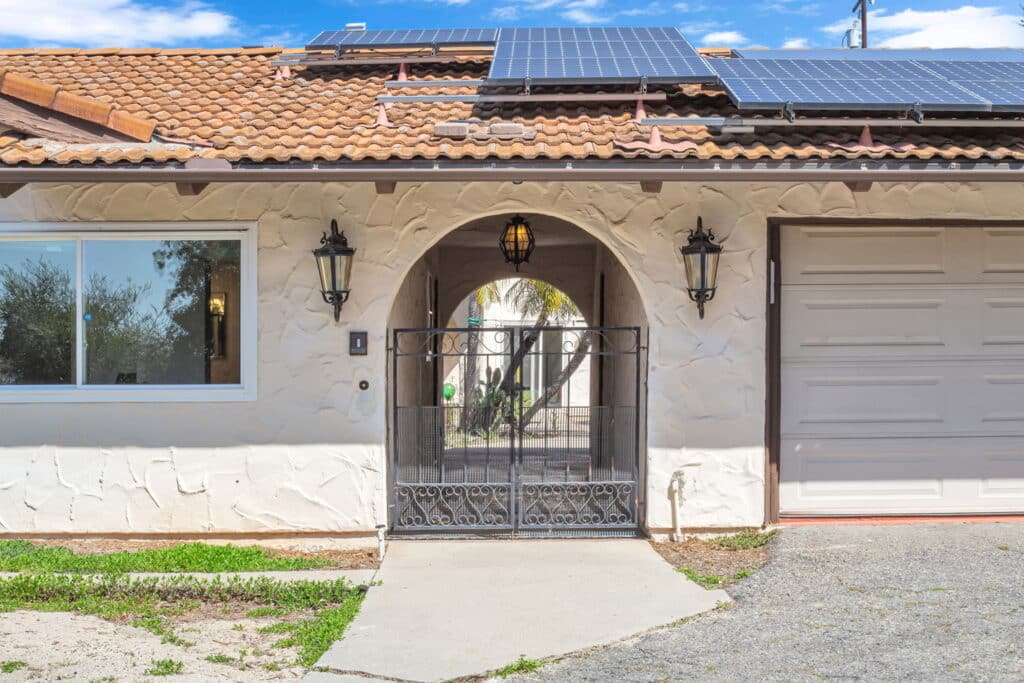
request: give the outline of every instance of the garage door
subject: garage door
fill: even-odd
[[[1024,512],[1024,227],[837,227],[791,226],[781,228],[781,322],[782,384],[779,512],[784,515],[940,514]]]

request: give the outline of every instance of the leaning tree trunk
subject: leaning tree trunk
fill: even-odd
[[[543,329],[547,324],[547,315],[542,315],[536,321],[534,327],[530,328],[528,333],[522,336],[522,343],[513,353],[508,370],[507,370],[500,386],[502,393],[510,396],[516,384],[516,378],[526,357],[538,340]],[[515,330],[509,333],[515,335]]]
[[[592,344],[592,331],[586,331],[580,338],[569,362],[553,383],[546,388],[542,395],[531,405],[524,415],[523,424],[528,425],[539,410],[546,406],[551,399],[556,395],[587,358]]]
[[[464,432],[472,430],[477,419],[477,402],[480,394],[479,387],[480,380],[478,372],[477,359],[480,342],[480,333],[471,322],[474,318],[478,320],[483,317],[480,304],[473,295],[469,300],[467,325],[469,329],[466,338],[465,373],[463,379],[462,408],[462,423]]]

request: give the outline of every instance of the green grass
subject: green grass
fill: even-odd
[[[296,647],[298,652],[297,662],[306,667],[312,667],[333,642],[341,638],[348,626],[358,613],[363,597],[363,593],[358,593],[339,607],[318,610],[312,618],[291,622],[282,622],[261,628],[260,632],[271,633],[285,633],[289,635],[273,644],[276,647]]]
[[[496,671],[495,675],[503,679],[515,674],[527,674],[535,672],[542,667],[543,663],[538,660],[528,659],[522,656],[517,661],[502,668]]]
[[[146,670],[144,673],[151,676],[166,676],[181,673],[183,669],[183,663],[179,661],[168,659],[154,660],[150,669]]]
[[[231,664],[234,660],[230,657],[224,654],[218,653],[206,657],[205,660],[212,663],[225,664]]]
[[[0,673],[7,674],[12,673],[27,666],[26,662],[18,660],[14,660],[12,661],[8,661],[0,662]]]
[[[690,568],[686,567],[680,567],[676,569],[684,574],[690,580],[707,589],[712,589],[732,580],[740,580],[751,576],[753,572],[748,569],[741,569],[731,576],[723,576],[711,574],[701,574]]]
[[[729,550],[746,550],[761,547],[767,544],[778,532],[776,529],[768,532],[752,531],[746,531],[727,536],[710,539],[710,543]]]
[[[44,548],[22,540],[0,541],[0,571],[91,573],[153,572],[212,572],[275,571],[313,569],[328,566],[329,560],[321,558],[290,558],[274,557],[262,548],[188,543],[168,548],[104,554],[75,554],[63,547]]]
[[[360,607],[365,591],[365,587],[354,587],[343,579],[331,581],[282,581],[264,577],[248,579],[211,577],[203,578],[182,576],[141,578],[128,575],[21,574],[8,579],[0,579],[0,612],[22,609],[45,611],[64,611],[95,615],[109,619],[129,619],[132,625],[160,636],[164,642],[186,647],[195,644],[175,634],[171,617],[204,603],[239,602],[274,608],[277,615],[299,610],[315,610],[310,619],[274,624],[275,632],[290,634],[277,645],[297,647],[299,662],[310,667],[336,639],[340,638]]]

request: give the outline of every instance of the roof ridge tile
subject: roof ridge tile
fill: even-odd
[[[0,69],[0,94],[64,114],[105,127],[142,142],[150,142],[157,123],[117,109],[111,104],[95,98],[78,95],[63,89],[61,85],[56,85],[15,73],[8,68]]]

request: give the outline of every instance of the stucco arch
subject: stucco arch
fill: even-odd
[[[630,299],[634,293],[641,310],[632,323],[645,328],[649,319],[649,307],[639,278],[629,260],[625,258],[610,228],[598,230],[592,222],[593,217],[576,216],[550,209],[538,211],[520,203],[501,202],[511,204],[507,209],[499,205],[491,210],[463,214],[460,219],[445,230],[432,230],[430,239],[413,254],[409,255],[400,268],[401,277],[396,279],[389,296],[388,319],[390,327],[404,289],[408,288],[409,278],[428,255],[456,233],[476,225],[493,224],[493,253],[498,254],[497,242],[501,224],[512,214],[521,213],[534,223],[553,222],[565,229],[579,231],[596,248],[612,259],[605,259],[608,265],[618,265],[630,286]],[[577,304],[590,324],[599,324],[597,311],[577,285],[559,274],[560,270],[537,262],[542,252],[538,252],[532,267],[528,266],[519,274],[504,269],[489,273],[475,273],[453,288],[450,298],[454,303],[442,305],[437,317],[440,325],[444,325],[456,305],[477,287],[506,276],[514,277],[519,275],[544,281],[566,292]],[[424,222],[430,222],[431,216],[424,216]]]

